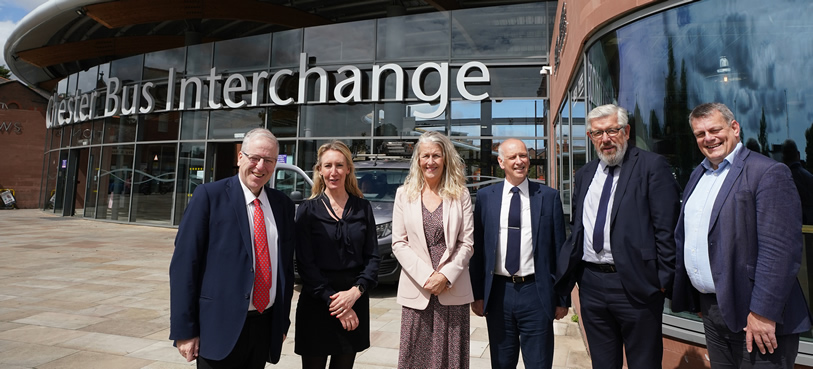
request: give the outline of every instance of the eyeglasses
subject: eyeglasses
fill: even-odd
[[[618,135],[623,129],[623,127],[618,127],[620,128],[614,128],[603,130],[597,130],[589,131],[588,134],[593,138],[598,139],[602,138],[605,133],[610,137],[614,137]]]
[[[249,154],[244,151],[241,151],[243,155],[247,158],[252,165],[256,165],[260,163],[260,161],[262,161],[267,164],[270,163],[274,163],[277,161],[277,157],[263,157]]]

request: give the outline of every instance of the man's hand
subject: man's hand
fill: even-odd
[[[355,286],[345,291],[338,292],[330,296],[331,302],[329,309],[331,315],[341,318],[346,312],[352,309],[357,299],[361,297],[361,293]]]
[[[178,349],[180,354],[189,362],[194,360],[198,357],[199,345],[200,337],[195,337],[195,338],[183,340],[176,340],[176,345]]]
[[[444,291],[447,287],[448,279],[442,273],[438,272],[433,272],[430,277],[424,285],[423,288],[427,290],[434,295],[438,295]]]
[[[566,307],[557,306],[555,310],[555,317],[554,315],[555,320],[559,320],[563,318],[567,315],[568,311],[568,308]]]
[[[766,354],[766,348],[769,353],[774,353],[774,349],[778,348],[777,340],[775,334],[775,327],[776,323],[767,318],[761,316],[753,312],[750,312],[747,318],[747,325],[744,329],[746,332],[746,339],[745,337],[747,351],[751,354],[753,347],[752,341],[756,342],[757,347],[762,354]]]
[[[475,301],[471,303],[471,309],[474,314],[478,316],[485,316],[483,315],[484,305],[484,300],[475,300]]]
[[[340,321],[344,329],[350,331],[355,330],[359,325],[359,320],[354,310],[352,309],[348,309],[337,317]]]

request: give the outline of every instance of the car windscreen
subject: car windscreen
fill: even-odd
[[[365,199],[378,202],[394,202],[396,189],[403,184],[408,172],[408,168],[357,168],[356,175],[358,181],[359,187],[364,195]]]

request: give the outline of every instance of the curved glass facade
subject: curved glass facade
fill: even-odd
[[[418,135],[427,130],[440,130],[451,136],[466,162],[468,172],[474,182],[484,176],[500,176],[494,147],[508,137],[522,138],[534,153],[532,175],[544,181],[548,176],[546,117],[545,111],[546,85],[539,71],[547,62],[557,2],[546,2],[395,17],[299,29],[180,48],[124,58],[72,75],[60,82],[49,111],[51,130],[44,164],[42,206],[67,215],[75,212],[89,218],[163,225],[177,225],[194,188],[200,184],[236,174],[236,156],[243,133],[255,127],[268,127],[280,140],[280,159],[308,170],[314,165],[317,146],[332,139],[341,139],[351,147],[359,159],[369,155],[408,156]]]
[[[661,154],[668,159],[681,186],[685,186],[691,172],[703,158],[696,145],[688,120],[691,109],[700,103],[717,101],[730,107],[741,126],[743,142],[756,150],[781,162],[787,140],[793,140],[798,147],[803,165],[813,171],[813,103],[813,86],[806,77],[813,74],[813,20],[810,16],[813,6],[810,2],[787,0],[767,1],[755,0],[703,0],[664,10],[648,10],[649,14],[634,14],[635,21],[600,34],[586,47],[581,66],[561,107],[556,133],[559,184],[565,193],[570,187],[569,176],[596,154],[585,143],[584,118],[589,110],[601,104],[615,103],[629,110],[634,145]],[[811,282],[810,273],[813,269],[813,238],[809,233],[813,219],[805,219],[805,245],[800,279],[810,301]],[[702,324],[687,322],[694,315],[681,315],[679,319],[665,319],[665,333],[669,325],[702,333]],[[802,198],[811,198],[813,188],[800,188]],[[800,352],[813,353],[813,345],[804,342]],[[689,334],[675,333],[682,338],[698,341]]]

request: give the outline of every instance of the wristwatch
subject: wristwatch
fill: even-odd
[[[363,285],[359,284],[357,284],[353,287],[357,287],[359,291],[362,295],[365,293],[366,289]]]

